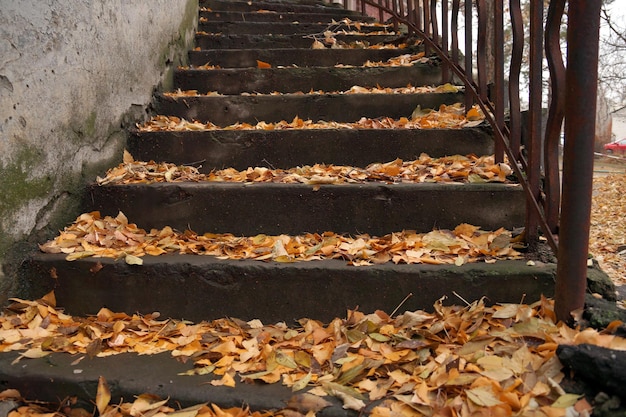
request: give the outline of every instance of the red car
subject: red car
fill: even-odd
[[[604,145],[604,149],[609,153],[619,152],[622,153],[626,152],[626,138],[620,140],[609,143]]]

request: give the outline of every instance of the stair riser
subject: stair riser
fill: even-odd
[[[321,67],[334,66],[338,64],[361,66],[368,60],[373,62],[386,61],[391,58],[419,52],[417,48],[406,48],[402,49],[389,49],[377,50],[357,49],[337,50],[327,49],[322,50],[308,49],[265,49],[243,50],[217,50],[189,51],[189,65],[198,66],[208,64],[225,68],[258,68],[257,60],[263,61],[274,67],[280,66]]]
[[[162,317],[182,318],[194,321],[231,317],[247,320],[258,318],[267,324],[285,320],[290,325],[295,319],[310,317],[326,322],[336,317],[345,317],[347,310],[357,308],[365,313],[381,310],[391,313],[408,294],[412,294],[399,311],[432,310],[433,303],[445,295],[450,303],[460,303],[455,293],[472,302],[486,296],[486,302],[518,303],[521,298],[528,304],[539,300],[542,294],[550,297],[553,293],[554,265],[541,268],[526,266],[524,261],[497,262],[491,265],[482,263],[460,266],[436,267],[424,265],[376,265],[364,267],[347,266],[345,261],[317,261],[286,264],[256,261],[220,261],[208,256],[174,256],[145,257],[143,266],[128,266],[121,260],[116,261],[105,258],[66,262],[61,255],[40,255],[23,265],[24,284],[39,296],[54,288],[58,304],[64,307],[66,313],[74,315],[95,315],[103,305],[114,311],[149,313],[159,311]],[[49,270],[56,269],[57,279],[49,278]],[[98,262],[103,266],[98,272],[91,272]]]
[[[291,121],[297,116],[303,119],[345,122],[358,121],[361,117],[374,118],[385,116],[393,118],[409,117],[416,107],[439,109],[441,104],[453,104],[464,100],[461,93],[434,93],[430,94],[393,94],[310,95],[252,96],[196,96],[175,99],[161,95],[155,98],[155,107],[159,114],[180,117],[190,120],[208,121],[223,127],[239,122],[255,124],[259,121],[276,122],[283,120]]]
[[[251,130],[243,131],[169,132],[133,132],[128,142],[128,149],[137,160],[164,162],[201,165],[200,171],[206,173],[214,169],[233,167],[240,170],[258,166],[280,168],[288,168],[319,163],[364,167],[370,163],[391,161],[397,158],[408,160],[416,159],[422,152],[434,157],[458,154],[464,155],[472,153],[484,155],[493,153],[493,139],[485,129],[472,128],[459,130],[409,130],[405,129],[389,130],[298,130],[264,131]]]
[[[238,34],[309,34],[319,33],[321,36],[326,30],[341,31],[357,31],[356,26],[343,24],[331,24],[332,17],[327,23],[287,23],[277,22],[273,23],[253,22],[209,22],[205,23],[201,22],[198,25],[198,31],[210,33],[220,33],[225,35]],[[358,31],[363,33],[384,31],[384,27],[370,26],[361,26]],[[388,28],[390,32],[394,29]]]
[[[326,92],[339,91],[347,91],[356,84],[362,87],[374,87],[378,85],[391,88],[404,87],[408,85],[436,85],[441,83],[441,73],[439,67],[426,64],[417,64],[410,67],[370,68],[324,68],[320,67],[310,68],[274,68],[264,69],[252,68],[213,70],[177,70],[174,75],[174,87],[183,90],[197,90],[200,95],[214,90],[221,94],[239,94],[245,92],[255,92],[265,94],[277,91],[285,93],[292,92],[305,92],[322,90]]]
[[[314,41],[311,37],[306,37],[302,35],[277,35],[273,36],[253,35],[230,35],[226,36],[216,35],[208,35],[198,34],[196,37],[196,46],[202,49],[253,49],[257,48],[270,49],[311,48]],[[367,42],[371,45],[380,43],[391,42],[398,37],[395,35],[336,35],[335,38],[338,42],[350,43],[357,42]],[[325,37],[319,36],[320,42]]]
[[[279,234],[299,234],[307,232],[367,233],[378,236],[405,229],[427,232],[435,228],[452,229],[462,223],[469,223],[490,231],[503,227],[511,229],[524,225],[524,196],[520,187],[512,187],[499,184],[477,185],[397,184],[321,185],[318,190],[314,185],[267,183],[263,184],[223,183],[170,183],[105,186],[91,186],[85,196],[87,211],[98,210],[104,215],[116,216],[120,210],[141,228],[148,229],[169,226],[181,230],[189,228],[198,233],[232,233],[236,235]]]
[[[254,11],[250,12],[224,11],[201,11],[199,16],[208,20],[208,22],[282,22],[289,23],[293,22],[310,23],[330,22],[334,19],[338,22],[342,17],[330,15],[326,13],[304,12],[296,13],[291,12],[261,13]],[[351,21],[370,22],[376,21],[374,18],[366,16],[353,16],[349,16]]]
[[[334,16],[362,16],[359,12],[344,9],[340,7],[336,7],[331,5],[325,6],[321,4],[299,4],[292,2],[252,2],[252,3],[240,1],[220,0],[211,0],[207,1],[201,0],[199,6],[209,8],[215,11],[228,11],[249,12],[261,10],[270,10],[284,12],[294,12],[303,13],[307,12],[314,13],[325,13]]]

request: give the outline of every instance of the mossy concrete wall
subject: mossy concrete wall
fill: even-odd
[[[0,305],[16,287],[14,271],[22,258],[40,242],[50,237],[79,214],[84,186],[107,168],[121,161],[128,127],[146,118],[154,88],[169,89],[174,67],[186,63],[187,51],[192,47],[197,21],[198,0],[81,0],[62,2],[54,0],[0,0]]]

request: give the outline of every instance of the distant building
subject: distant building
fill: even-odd
[[[612,119],[612,141],[621,139],[626,138],[626,105],[616,110],[611,113]]]

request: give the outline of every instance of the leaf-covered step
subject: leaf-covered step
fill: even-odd
[[[200,233],[230,233],[241,235],[322,232],[331,230],[340,233],[367,233],[380,235],[399,230],[429,231],[433,228],[452,228],[461,223],[471,223],[484,229],[517,228],[524,224],[524,197],[521,187],[511,184],[485,182],[475,170],[503,179],[507,168],[496,165],[491,168],[472,168],[472,172],[465,171],[458,159],[448,172],[444,167],[431,181],[441,178],[440,182],[426,182],[434,168],[422,167],[405,179],[402,161],[387,163],[370,175],[366,170],[347,167],[319,166],[296,168],[292,171],[275,173],[267,168],[251,168],[241,173],[229,170],[198,176],[192,167],[147,168],[143,163],[134,162],[111,170],[106,177],[90,187],[86,195],[85,207],[112,216],[121,211],[140,222],[140,227],[148,229],[169,226],[182,230],[189,228]],[[127,179],[129,170],[139,179]],[[408,164],[419,168],[419,163]]]
[[[458,154],[470,154],[485,155],[493,153],[493,138],[486,129],[477,127],[460,129],[296,129],[270,130],[255,129],[239,130],[184,130],[174,131],[162,130],[148,131],[134,130],[128,140],[128,149],[132,155],[140,160],[154,160],[160,162],[170,162],[178,165],[192,164],[204,173],[227,167],[242,169],[252,166],[283,168],[320,163],[365,166],[378,160],[390,161],[396,158],[411,160],[423,153],[436,157]]]
[[[195,39],[195,44],[197,48],[204,49],[252,49],[256,48],[275,49],[311,48],[316,38],[324,41],[325,36],[304,36],[300,34],[293,35],[277,34],[256,35],[236,34],[226,35],[197,32]],[[339,44],[367,46],[381,44],[391,44],[398,41],[398,36],[394,34],[368,34],[346,33],[338,33],[332,37]]]
[[[68,392],[76,394],[63,407],[63,415],[85,414],[94,403],[102,415],[152,414],[161,417],[271,417],[304,415],[306,411],[328,417],[345,417],[357,415],[347,407],[365,410],[363,414],[374,416],[432,416],[442,409],[452,410],[446,415],[467,416],[462,410],[477,410],[473,415],[564,416],[567,408],[584,411],[574,415],[588,415],[592,407],[582,395],[558,393],[564,373],[577,368],[585,377],[612,365],[606,386],[619,395],[624,384],[623,338],[588,328],[575,330],[556,320],[552,300],[542,298],[532,305],[509,303],[487,306],[491,300],[469,298],[456,287],[454,300],[439,300],[425,310],[414,310],[403,304],[399,310],[351,309],[323,322],[300,315],[278,323],[264,319],[244,320],[226,314],[213,321],[191,322],[187,320],[164,319],[163,315],[127,313],[106,308],[95,314],[71,316],[51,292],[37,301],[15,299],[0,317],[0,336],[4,353],[0,354],[0,377],[5,384],[27,394],[36,386],[39,400],[10,412],[11,417],[26,417],[59,414],[59,402]],[[180,305],[193,304],[197,298],[175,298]],[[18,397],[14,389],[2,391],[4,397]],[[150,386],[150,394],[137,395]],[[264,298],[251,303],[258,307]],[[6,400],[3,407],[14,405]],[[508,385],[509,380],[522,381]]]
[[[41,245],[40,249],[46,253],[64,253],[68,261],[92,257],[106,257],[125,260],[128,264],[141,265],[143,256],[157,256],[171,254],[187,254],[211,256],[221,259],[285,262],[311,262],[327,259],[339,259],[347,261],[349,265],[360,266],[390,263],[399,264],[462,265],[468,263],[483,262],[492,263],[498,260],[520,259],[521,255],[515,248],[517,236],[502,228],[495,231],[486,231],[469,224],[461,224],[450,230],[438,229],[423,233],[405,230],[378,237],[367,234],[352,236],[330,232],[295,235],[271,235],[263,234],[240,236],[230,233],[221,234],[209,233],[199,234],[190,230],[176,230],[169,226],[146,230],[133,223],[121,211],[115,216],[103,216],[98,211],[81,214],[73,224],[67,227],[55,238]]]
[[[349,90],[358,82],[359,87],[404,87],[408,85],[438,85],[441,81],[441,72],[439,66],[430,61],[409,66],[385,67],[345,67],[341,68],[329,67],[269,68],[264,69],[256,68],[229,68],[208,70],[195,68],[185,68],[177,69],[174,74],[174,87],[183,90],[196,90],[200,95],[213,91],[223,94],[239,94],[245,92],[270,93],[275,91],[286,92],[307,92],[311,90],[340,91]]]
[[[282,66],[316,67],[330,67],[338,65],[344,65],[362,66],[370,62],[383,62],[404,56],[419,56],[421,47],[411,47],[409,48],[363,49],[239,49],[194,50],[189,52],[189,64],[195,67],[218,68],[272,68]],[[421,62],[422,58],[417,58]]]
[[[394,118],[410,117],[413,111],[419,106],[423,108],[438,109],[442,105],[452,105],[463,100],[463,92],[455,93],[381,94],[327,94],[323,95],[305,94],[261,95],[251,96],[243,95],[221,96],[192,96],[174,97],[161,94],[155,96],[154,101],[155,110],[162,115],[174,116],[190,120],[209,121],[214,124],[224,126],[237,123],[278,122],[282,120],[291,120],[297,117],[305,119],[344,122],[354,122],[364,117],[369,118],[387,117]]]
[[[393,26],[377,23],[367,23],[353,22],[348,19],[344,19],[344,23],[340,21],[334,22],[330,19],[325,23],[269,22],[199,22],[198,27],[198,31],[210,33],[221,33],[225,35],[236,34],[313,34],[317,33],[322,34],[328,30],[339,31],[344,30],[349,31],[372,32],[381,33],[379,32],[394,33]]]
[[[244,12],[239,11],[205,10],[201,9],[199,14],[200,18],[199,22],[201,25],[205,23],[222,21],[227,22],[283,22],[290,23],[294,22],[307,23],[315,23],[332,21],[334,17],[338,22],[341,18],[322,12],[291,12],[273,11],[261,9],[260,10]],[[375,22],[374,17],[353,15],[349,17],[352,22]]]
[[[345,9],[336,4],[319,2],[298,3],[291,1],[242,1],[220,0],[199,0],[200,10],[231,11],[245,12],[263,10],[268,10],[280,12],[298,12],[323,13],[338,17],[351,16],[361,16],[360,12]]]
[[[33,300],[54,289],[58,303],[68,315],[96,315],[102,306],[117,311],[129,311],[149,314],[158,311],[161,316],[199,321],[235,317],[245,320],[260,319],[265,323],[288,322],[304,317],[311,317],[324,322],[345,316],[346,311],[357,308],[365,312],[380,310],[393,312],[407,295],[412,294],[402,306],[401,311],[423,309],[432,310],[432,306],[438,299],[457,300],[459,295],[467,300],[485,299],[490,302],[517,303],[522,299],[530,303],[554,294],[555,265],[549,264],[540,267],[527,265],[526,260],[499,261],[492,264],[482,262],[460,265],[395,264],[391,263],[361,267],[349,266],[345,260],[334,259],[311,262],[282,263],[247,260],[222,260],[208,256],[184,255],[144,256],[142,265],[128,265],[123,259],[89,258],[68,262],[65,254],[35,254],[19,266],[24,277],[20,280]],[[53,278],[50,271],[56,271]]]

